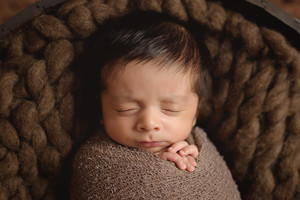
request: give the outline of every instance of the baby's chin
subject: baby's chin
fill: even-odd
[[[154,154],[158,154],[162,152],[166,152],[168,147],[169,146],[165,147],[159,147],[145,148],[138,148],[144,151],[149,152]]]

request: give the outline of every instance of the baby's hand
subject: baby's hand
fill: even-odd
[[[198,149],[195,145],[190,145],[185,141],[179,141],[170,146],[165,152],[161,152],[159,155],[160,158],[164,160],[168,160],[175,163],[178,168],[182,170],[186,170],[190,172],[194,171],[197,164],[195,160],[195,159],[198,155],[199,150]]]

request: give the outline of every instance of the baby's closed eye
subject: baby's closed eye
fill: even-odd
[[[136,107],[127,107],[125,108],[118,108],[114,110],[119,114],[124,115],[129,115],[134,114],[140,109]]]
[[[162,112],[165,114],[170,115],[174,115],[179,114],[184,110],[176,109],[162,109]]]

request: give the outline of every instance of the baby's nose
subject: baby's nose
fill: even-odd
[[[154,108],[148,108],[150,109],[145,109],[145,110],[141,112],[137,122],[137,127],[138,131],[144,132],[159,131],[161,130],[161,126],[162,126],[160,118],[159,113],[156,112]]]

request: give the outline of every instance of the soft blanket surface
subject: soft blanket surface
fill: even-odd
[[[116,143],[102,133],[98,133],[89,139],[80,149],[76,155],[73,165],[73,176],[70,191],[71,199],[202,199],[206,200],[221,199],[231,199],[229,200],[241,199],[236,185],[232,178],[231,174],[223,159],[218,152],[215,147],[209,140],[205,132],[201,129],[196,127],[188,139],[188,142],[196,145],[201,149],[197,161],[198,165],[195,171],[191,173],[186,171],[179,170],[173,162],[164,161],[152,153],[137,149],[126,147]]]

